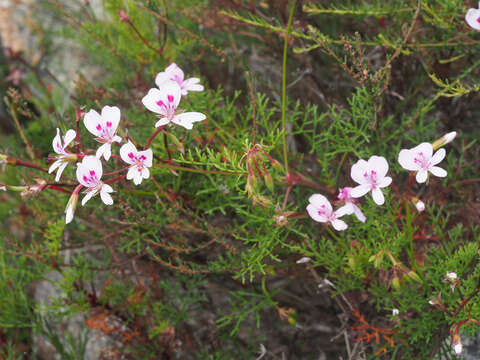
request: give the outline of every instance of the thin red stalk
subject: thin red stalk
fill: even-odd
[[[7,157],[7,163],[14,166],[20,166],[32,168],[48,173],[48,170],[38,165],[32,163],[26,162],[22,160],[9,157]]]
[[[125,175],[120,175],[122,176],[115,177],[115,178],[104,181],[105,184],[110,184],[118,181],[121,180],[127,176]]]
[[[72,192],[62,188],[55,185],[48,185],[48,188],[54,190],[58,191],[63,193],[72,194]]]
[[[151,143],[154,139],[165,127],[166,126],[160,126],[149,138],[147,141],[146,145],[144,146],[144,150],[148,149],[149,148]]]
[[[158,54],[161,54],[162,50],[163,49],[156,49],[148,43],[148,42],[141,34],[135,26],[130,20],[125,20],[125,21],[134,31],[144,44],[150,49],[154,51]]]
[[[103,176],[111,176],[128,170],[130,168],[129,166],[124,168],[123,168],[115,171],[103,174]]]

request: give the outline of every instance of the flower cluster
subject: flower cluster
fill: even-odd
[[[95,140],[101,144],[95,152],[95,156],[84,153],[80,150],[81,146],[79,134],[71,129],[66,132],[65,136],[61,137],[59,128],[53,142],[53,150],[57,155],[49,169],[49,173],[57,171],[55,181],[59,181],[64,170],[68,164],[81,160],[77,165],[76,174],[78,185],[73,192],[65,210],[67,224],[72,221],[80,191],[85,188],[82,206],[93,197],[99,194],[104,204],[113,205],[113,199],[111,194],[115,191],[109,184],[126,177],[127,180],[132,180],[135,185],[139,185],[143,180],[150,177],[150,168],[153,164],[153,153],[151,149],[138,150],[133,142],[129,140],[120,147],[120,156],[112,155],[112,145],[122,143],[122,138],[117,133],[121,117],[121,110],[115,106],[104,106],[100,114],[92,109],[84,115],[83,122],[86,129],[93,135]],[[199,84],[200,79],[196,78],[184,79],[184,72],[174,63],[157,75],[155,81],[157,88],[151,88],[141,101],[147,109],[159,115],[159,119],[154,127],[164,127],[170,123],[182,126],[187,129],[193,129],[193,123],[207,119],[204,114],[197,112],[184,112],[178,109],[181,98],[192,91],[203,91],[204,87]],[[102,176],[108,175],[103,173],[102,157],[107,163],[112,156],[122,159],[126,163],[126,167],[111,174],[127,171],[127,175],[103,181]],[[68,151],[68,147],[72,145],[76,136],[77,137],[77,152]],[[158,131],[151,136],[149,144]]]
[[[307,212],[314,221],[325,223],[331,223],[335,230],[344,230],[349,226],[343,221],[338,219],[343,216],[354,214],[360,222],[365,222],[366,218],[356,203],[359,198],[370,192],[374,202],[378,205],[383,205],[385,201],[382,189],[388,187],[392,182],[392,178],[387,175],[389,168],[388,162],[384,157],[374,155],[367,160],[359,159],[351,168],[351,177],[358,185],[354,187],[346,187],[339,190],[338,200],[345,202],[343,206],[334,211],[328,199],[323,195],[315,194],[310,197]],[[437,166],[446,156],[446,152],[443,148],[433,153],[436,149],[452,141],[456,136],[456,132],[450,132],[432,144],[425,142],[411,149],[402,149],[398,156],[398,162],[405,169],[415,173],[417,182],[421,184],[427,182],[430,174],[439,177],[447,177],[447,171]],[[417,198],[412,199],[419,213],[425,209],[425,204]]]

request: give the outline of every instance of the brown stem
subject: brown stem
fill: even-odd
[[[165,124],[164,126],[160,126],[149,138],[147,141],[146,145],[144,146],[144,150],[148,149],[149,148],[151,143],[154,139],[165,127]]]
[[[125,20],[125,21],[134,31],[140,39],[147,47],[155,52],[160,55],[161,54],[163,49],[156,49],[148,43],[148,42],[141,34],[135,26],[130,20]]]
[[[20,166],[32,168],[48,173],[48,170],[38,165],[31,163],[23,161],[24,160],[17,159],[7,156],[6,160],[7,164],[15,166]]]
[[[105,184],[110,184],[118,181],[121,180],[127,176],[125,175],[121,175],[117,177],[115,177],[115,178],[104,181]]]
[[[65,189],[61,187],[54,185],[48,185],[48,188],[54,190],[58,191],[59,192],[70,194],[72,194],[72,192]]]

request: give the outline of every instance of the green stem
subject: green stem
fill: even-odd
[[[285,36],[284,49],[283,55],[282,76],[282,124],[283,146],[283,153],[285,169],[287,175],[289,174],[288,159],[286,137],[286,65],[287,61],[288,41],[292,23],[293,19],[294,9],[295,11],[296,0],[293,0],[290,11],[287,28]]]
[[[329,233],[344,249],[347,255],[349,255],[348,254],[350,250],[348,246],[334,233],[328,225],[325,225],[325,227]]]
[[[229,175],[246,175],[246,172],[230,171],[225,171],[207,170],[190,168],[176,165],[167,164],[159,163],[160,164],[155,164],[152,166],[156,167],[160,167],[167,168],[175,170],[191,172],[195,173],[208,174]]]

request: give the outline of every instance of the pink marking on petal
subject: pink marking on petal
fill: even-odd
[[[97,130],[101,130],[102,128],[102,127],[99,123],[96,127]]]
[[[146,160],[146,156],[145,155],[141,155],[140,158],[140,160]]]
[[[88,180],[88,179],[84,174],[83,179],[86,183]]]
[[[478,17],[477,20],[478,23],[480,23],[480,17]]]
[[[173,102],[174,100],[174,96],[172,95],[168,95],[167,98],[169,102]]]
[[[129,158],[133,159],[134,157],[134,155],[131,151],[128,155]]]
[[[90,170],[90,174],[91,176],[95,176],[95,171],[94,170]]]
[[[140,172],[142,172],[142,168],[138,167],[137,166],[137,171]]]
[[[160,107],[164,107],[165,105],[163,101],[161,100],[157,101],[156,104]]]
[[[106,125],[108,126],[106,127],[111,127],[112,126],[112,122],[108,121],[107,121]]]
[[[368,177],[368,175],[366,171],[363,175],[364,177]]]

